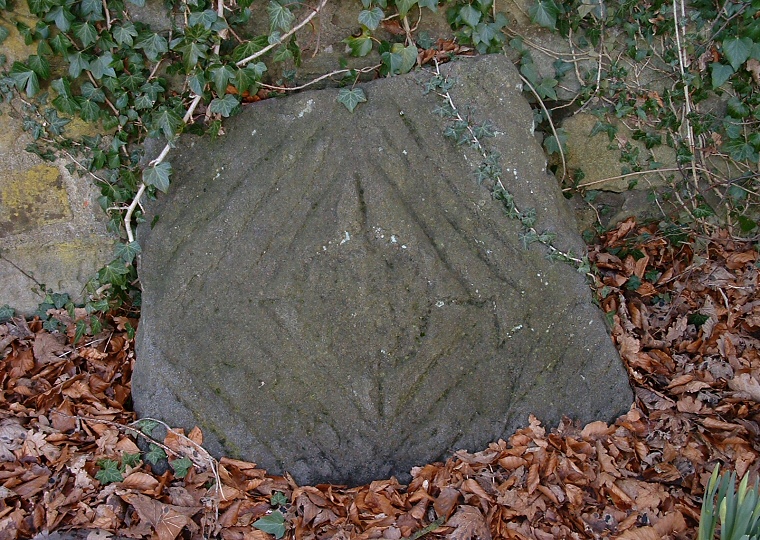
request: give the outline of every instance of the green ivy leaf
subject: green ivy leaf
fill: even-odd
[[[88,122],[96,122],[100,116],[101,110],[97,102],[80,96],[74,97],[80,109],[79,113],[82,119]]]
[[[214,87],[214,89],[218,95],[224,95],[229,81],[235,76],[235,72],[231,66],[227,65],[221,65],[217,64],[209,70]]]
[[[37,74],[39,78],[44,79],[48,79],[51,73],[50,69],[50,65],[47,59],[41,56],[35,55],[30,55],[27,60],[29,67]]]
[[[268,44],[268,38],[265,34],[252,39],[237,46],[232,53],[232,57],[236,63],[244,59],[247,58],[265,48]]]
[[[73,45],[66,35],[62,33],[56,33],[49,41],[50,47],[57,53],[61,55],[66,56],[70,47]]]
[[[89,21],[84,23],[73,23],[73,29],[74,35],[77,37],[85,48],[96,41],[98,37],[98,34],[94,26]]]
[[[172,110],[163,107],[153,116],[151,124],[154,129],[160,130],[167,139],[171,139],[176,135],[183,123],[182,118],[177,113]]]
[[[371,52],[373,46],[372,41],[369,35],[365,34],[359,37],[351,37],[345,38],[342,42],[348,45],[351,51],[351,56],[361,57],[365,56]]]
[[[276,0],[270,0],[267,10],[270,23],[270,28],[272,31],[277,30],[284,32],[288,32],[295,20],[295,16],[290,9],[282,5]]]
[[[150,463],[155,464],[162,460],[167,458],[166,452],[159,446],[154,443],[151,443],[148,451],[145,455],[145,460]]]
[[[174,460],[169,462],[174,472],[175,478],[181,479],[185,478],[188,472],[192,466],[192,461],[186,456],[180,459]]]
[[[121,461],[123,467],[135,467],[141,462],[141,457],[139,452],[132,454],[127,452],[123,452]]]
[[[60,111],[65,114],[73,115],[81,109],[72,95],[69,81],[63,78],[59,78],[51,82],[51,88],[59,94],[52,101],[53,105]]]
[[[551,30],[555,30],[557,25],[557,17],[560,13],[560,9],[553,0],[538,0],[535,4],[530,7],[529,12],[532,22]]]
[[[7,303],[0,307],[0,323],[3,323],[9,320],[15,316],[15,309],[11,308]]]
[[[384,52],[381,57],[388,68],[391,74],[401,74],[406,73],[414,67],[417,59],[417,50],[414,44],[404,47],[403,44],[397,43],[391,47],[390,52]]]
[[[750,56],[753,46],[753,41],[748,37],[742,38],[731,38],[723,40],[723,51],[724,55],[736,72],[741,66]]]
[[[432,11],[437,13],[438,1],[439,0],[418,0],[418,5],[421,7],[426,7]]]
[[[97,464],[101,469],[96,473],[95,478],[103,484],[108,484],[116,482],[120,482],[124,480],[124,477],[119,469],[119,465],[117,461],[109,459],[102,459],[97,461]]]
[[[129,272],[129,268],[120,260],[114,260],[98,272],[98,278],[101,283],[121,284],[125,282],[125,277]]]
[[[134,241],[127,243],[117,243],[115,250],[114,257],[120,259],[128,264],[132,262],[137,255],[141,253],[141,248],[138,242]]]
[[[142,176],[143,182],[147,185],[151,185],[163,192],[167,192],[170,182],[170,178],[172,171],[171,164],[165,161],[154,166],[144,168]]]
[[[147,33],[140,36],[134,46],[136,49],[143,49],[147,57],[152,61],[156,61],[161,54],[168,52],[168,43],[166,39],[157,33]]]
[[[396,0],[396,5],[400,18],[406,17],[409,10],[416,4],[418,0]]]
[[[103,5],[101,1],[97,0],[81,0],[79,8],[82,14],[89,21],[100,21],[104,19],[103,14]]]
[[[281,538],[285,535],[286,529],[283,515],[279,510],[275,510],[270,514],[263,517],[253,523],[253,527],[275,536],[276,540]]]
[[[44,20],[48,22],[54,22],[58,29],[64,32],[68,32],[71,26],[71,24],[75,19],[74,15],[67,9],[63,6],[59,5],[54,7],[45,15]]]
[[[90,62],[90,70],[94,78],[98,80],[102,79],[105,76],[112,77],[116,77],[115,69],[110,65],[113,61],[113,57],[110,52],[106,52],[94,60]]]
[[[112,36],[119,46],[132,47],[134,42],[134,38],[138,36],[138,33],[133,23],[129,22],[126,22],[120,25],[114,25],[112,28]]]
[[[337,101],[342,104],[352,113],[360,101],[361,102],[366,102],[367,100],[366,96],[362,88],[357,88],[352,89],[346,88],[340,89],[338,94]]]
[[[227,94],[222,98],[216,98],[212,100],[209,106],[211,112],[220,114],[224,117],[229,117],[234,109],[238,107],[239,103],[239,99],[235,96],[231,94]]]
[[[203,71],[201,70],[197,70],[188,77],[187,81],[191,91],[196,95],[202,95],[204,91],[205,86],[208,81]]]
[[[208,9],[201,12],[195,12],[191,13],[188,20],[189,26],[202,25],[206,30],[210,30],[219,17],[217,13],[213,10]]]
[[[365,26],[370,30],[375,30],[377,28],[384,17],[383,11],[379,7],[375,7],[371,10],[364,10],[359,13],[358,19],[359,23]]]
[[[16,60],[13,64],[9,74],[14,83],[14,84],[19,91],[24,91],[29,98],[33,96],[40,90],[39,80],[37,74],[27,65],[17,61]]]
[[[89,59],[82,51],[75,51],[67,55],[67,60],[69,63],[69,67],[68,71],[69,75],[72,79],[77,79],[83,70],[89,69]]]
[[[281,506],[287,504],[288,500],[284,493],[277,491],[271,496],[270,503],[273,506]]]
[[[470,27],[475,28],[478,24],[482,15],[481,12],[469,4],[466,4],[461,7],[459,11],[459,15],[462,21]]]

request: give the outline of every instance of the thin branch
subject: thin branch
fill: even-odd
[[[674,168],[665,168],[645,170],[633,172],[605,178],[603,179],[594,181],[563,189],[562,191],[566,192],[578,189],[606,183],[613,181],[630,177],[656,173],[673,172],[683,172],[681,168],[672,167]],[[701,172],[706,170],[699,168]]]
[[[236,66],[240,67],[244,66],[253,60],[265,54],[277,46],[281,44],[288,38],[307,24],[321,11],[326,4],[328,0],[322,0],[315,10],[300,23],[285,34],[277,41],[271,44],[257,52],[237,62]]]
[[[561,182],[567,174],[567,169],[565,157],[562,147],[562,144],[554,125],[549,112],[545,106],[540,96],[532,85],[523,75],[518,73],[523,83],[527,85],[538,101],[541,108],[549,124],[554,137],[555,137],[559,151],[562,165],[562,174],[560,178]]]
[[[297,31],[304,26],[316,16],[326,4],[328,0],[322,0],[318,7],[301,22],[278,40],[278,42],[272,44],[242,60],[237,62],[236,66],[240,67],[244,66],[254,59],[264,54],[281,43]],[[134,241],[134,236],[131,225],[132,216],[140,201],[140,200],[146,189],[146,185],[142,182],[126,213],[124,219],[124,223],[129,243]],[[183,118],[184,123],[188,122],[202,99],[202,96],[195,96],[192,102]],[[150,162],[148,166],[154,166],[160,164],[165,159],[172,147],[170,141],[164,147],[159,156]],[[219,9],[223,10],[222,0],[220,0]],[[219,44],[216,44],[214,49],[217,53]]]
[[[370,66],[356,70],[346,69],[337,70],[314,79],[302,85],[294,87],[286,87],[270,85],[265,83],[258,83],[259,86],[272,90],[281,91],[296,91],[304,89],[318,82],[327,78],[345,73],[349,73],[353,71],[357,73],[369,73],[379,68],[383,64],[379,64]]]

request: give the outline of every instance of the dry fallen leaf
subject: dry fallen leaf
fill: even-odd
[[[491,540],[491,536],[490,531],[481,512],[475,507],[467,505],[461,505],[454,515],[444,524],[448,527],[456,527],[447,537],[452,540]]]

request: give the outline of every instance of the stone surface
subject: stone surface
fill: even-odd
[[[326,481],[358,483],[395,474],[405,478],[411,467],[438,459],[460,448],[479,449],[524,424],[531,412],[551,425],[565,415],[584,421],[609,420],[628,409],[632,399],[624,370],[582,276],[566,264],[548,262],[541,247],[523,248],[517,227],[472,175],[482,156],[443,137],[444,121],[432,113],[439,98],[422,92],[428,71],[362,85],[369,99],[351,114],[336,100],[337,90],[323,90],[255,104],[225,124],[226,136],[216,141],[185,138],[173,159],[176,180],[168,197],[149,211],[160,216],[153,229],[141,228],[143,304],[133,385],[134,406],[141,416],[158,416],[173,425],[202,427],[210,451],[255,461],[272,472],[288,471],[301,483]],[[520,206],[537,208],[539,228],[555,230],[561,248],[584,249],[555,180],[545,173],[545,158],[532,136],[532,112],[520,93],[517,73],[505,57],[490,56],[456,62],[441,68],[456,83],[450,92],[461,108],[470,110],[474,121],[491,120],[499,132],[488,144],[501,153],[505,180]]]
[[[584,177],[580,184],[587,189],[621,192],[631,189],[648,190],[668,185],[667,175],[655,173],[621,177],[625,163],[620,160],[626,143],[630,143],[631,149],[627,151],[638,153],[638,162],[645,171],[651,162],[659,163],[658,168],[674,168],[676,164],[675,150],[666,146],[660,146],[648,150],[643,142],[633,138],[633,132],[622,123],[613,119],[613,124],[617,129],[617,133],[611,142],[605,131],[591,135],[595,126],[600,119],[591,113],[580,113],[564,120],[562,125],[567,135],[567,165],[569,170],[583,170]]]
[[[71,177],[62,161],[54,163],[46,162],[24,149],[34,140],[23,129],[23,111],[20,101],[0,103],[0,164],[0,299],[0,306],[7,304],[23,314],[32,314],[43,298],[32,290],[42,283],[56,292],[67,293],[76,301],[82,300],[83,287],[99,268],[111,260],[115,238],[106,233],[105,215],[97,204],[97,192],[89,178]],[[37,52],[36,44],[26,45],[16,29],[8,27],[9,36],[3,43],[3,54],[8,55],[6,67],[17,60],[22,61]],[[30,14],[25,3],[16,3],[12,18],[34,28],[35,20]],[[71,121],[65,132],[73,137],[83,133],[92,134],[96,129],[80,121]],[[54,61],[53,69],[59,69]]]

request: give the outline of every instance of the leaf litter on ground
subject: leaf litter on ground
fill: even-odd
[[[51,312],[66,326],[66,333],[46,332],[41,321],[15,318],[0,326],[0,400],[0,539],[123,538],[256,540],[284,536],[297,539],[448,538],[461,540],[582,538],[639,540],[695,538],[704,487],[716,463],[742,474],[758,475],[760,443],[760,302],[757,298],[758,252],[754,245],[733,240],[724,232],[682,244],[654,225],[639,225],[630,219],[604,235],[588,254],[598,270],[594,284],[637,398],[630,410],[610,425],[600,420],[581,427],[567,418],[551,430],[531,415],[523,429],[476,452],[460,451],[447,460],[414,468],[410,485],[401,485],[394,477],[351,488],[335,485],[298,486],[290,476],[272,476],[252,463],[224,457],[217,462],[202,449],[202,431],[165,430],[164,436],[146,441],[130,407],[130,376],[136,355],[126,329],[138,325],[125,314],[110,314],[107,331],[76,341],[76,322],[88,316],[85,312]],[[159,463],[166,454],[169,465]]]

